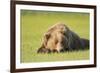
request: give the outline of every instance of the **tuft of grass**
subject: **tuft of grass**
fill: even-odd
[[[21,31],[21,47],[20,45],[21,51],[21,60],[22,64],[24,62],[44,62],[49,61],[47,62],[52,61],[59,61],[76,60],[82,60],[89,59],[89,48],[88,50],[80,51],[82,50],[78,51],[69,52],[59,53],[43,54],[38,54],[36,53],[38,48],[39,48],[41,44],[41,40],[43,36],[43,35],[48,29],[49,28],[53,25],[58,22],[62,22],[66,24],[71,30],[77,33],[80,37],[84,38],[89,39],[89,28],[90,30],[89,26],[90,22],[89,24],[89,13],[83,13],[67,12],[58,12],[42,11],[33,11],[25,10],[21,10],[21,29],[20,27]]]

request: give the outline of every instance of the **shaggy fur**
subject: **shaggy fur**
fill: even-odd
[[[62,23],[59,23],[53,26],[44,34],[43,41],[41,46],[38,50],[37,52],[40,53],[45,53],[56,52],[60,52],[69,51],[82,49],[82,50],[87,47],[89,47],[89,40],[81,38],[75,33],[69,29],[66,25]]]

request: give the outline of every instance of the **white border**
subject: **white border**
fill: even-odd
[[[63,7],[57,7],[43,6],[28,5],[16,5],[16,67],[17,69],[21,68],[19,69],[24,68],[32,68],[47,67],[62,66],[68,66],[79,65],[94,64],[94,33],[93,35],[94,29],[94,16],[93,18],[94,14],[94,10],[92,9],[79,8],[75,8]],[[56,11],[71,12],[79,12],[90,13],[90,36],[91,34],[90,39],[90,60],[86,60],[74,61],[69,61],[55,62],[51,62],[37,63],[20,63],[20,11],[21,9],[34,10],[50,11]]]

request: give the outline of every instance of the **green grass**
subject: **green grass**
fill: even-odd
[[[41,46],[41,43],[43,35],[48,29],[50,27],[56,23],[58,22],[62,22],[66,24],[71,30],[77,33],[80,37],[84,38],[89,39],[89,14],[87,13],[82,13],[60,12],[53,12],[39,11],[35,11],[21,10],[21,62],[40,62],[55,61],[59,61],[76,60],[84,60],[89,59],[89,50],[87,50],[81,51],[83,50],[70,52],[59,53],[43,54],[38,54],[36,53],[38,48]]]

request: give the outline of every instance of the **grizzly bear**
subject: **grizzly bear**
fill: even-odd
[[[71,51],[76,50],[83,49],[83,50],[87,47],[89,47],[89,40],[81,38],[74,32],[68,28],[65,24],[61,23],[56,23],[58,24],[54,25],[50,28],[48,30],[44,35],[42,44],[40,48],[38,49],[37,53],[44,53],[59,52]]]

